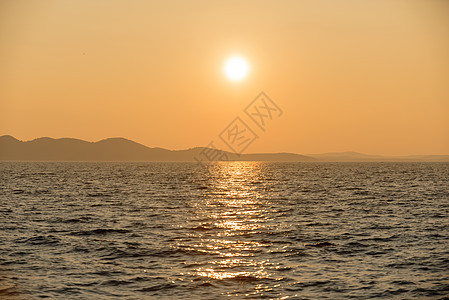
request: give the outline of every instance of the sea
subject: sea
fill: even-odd
[[[449,163],[311,163],[240,162],[178,163],[0,162],[0,299],[264,299],[449,299]]]

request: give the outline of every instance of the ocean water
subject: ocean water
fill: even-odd
[[[218,162],[201,166],[191,163],[12,163],[2,162],[0,166],[0,299],[112,299],[221,299],[229,296],[238,298],[347,299],[391,298],[396,299],[449,299],[449,163],[298,163]]]

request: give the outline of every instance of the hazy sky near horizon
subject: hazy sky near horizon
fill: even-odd
[[[245,152],[278,152],[315,153],[341,151],[355,151],[373,154],[396,155],[419,154],[449,154],[449,0],[388,0],[240,1],[123,1],[111,0],[79,1],[71,0],[37,1],[1,0],[0,5],[0,134],[10,134],[23,141],[43,136],[55,137],[71,137],[94,141],[109,137],[123,136],[151,147],[179,149],[208,145],[237,116],[244,117],[243,109],[263,90],[283,109],[283,115],[269,123],[265,133],[248,122],[259,137]],[[246,58],[250,68],[247,78],[239,82],[230,81],[223,73],[223,64],[232,54]],[[225,146],[217,142],[218,147],[228,150]]]

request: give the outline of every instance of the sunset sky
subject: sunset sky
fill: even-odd
[[[208,145],[237,115],[247,122],[259,137],[245,152],[292,152],[304,154],[343,151],[388,155],[429,154],[449,154],[449,0],[385,0],[361,1],[357,0],[263,1],[125,1],[107,0],[81,1],[71,0],[37,1],[1,0],[0,5],[0,135],[9,134],[23,141],[44,136],[57,138],[71,137],[94,141],[110,137],[125,137],[148,146],[179,149]],[[283,116],[272,120],[264,133],[246,118],[243,110],[262,90],[283,110]],[[225,61],[236,55],[245,59],[249,68],[246,78],[239,81],[229,80],[224,71]]]

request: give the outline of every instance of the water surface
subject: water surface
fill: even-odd
[[[0,163],[0,225],[0,298],[109,299],[117,296],[126,299],[220,299],[226,296],[245,298],[340,299],[397,298],[443,298],[449,294],[449,163],[293,163],[223,162],[199,166],[193,163]]]

